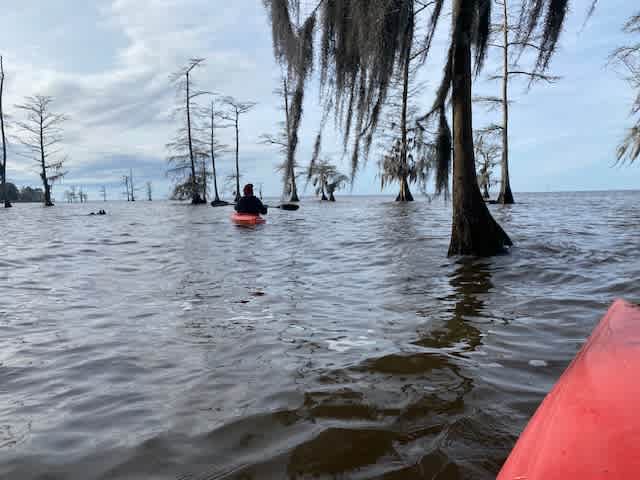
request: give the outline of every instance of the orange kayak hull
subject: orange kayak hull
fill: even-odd
[[[238,213],[237,212],[231,215],[231,221],[237,225],[250,226],[262,224],[266,223],[266,220],[259,215]]]
[[[611,307],[580,351],[539,407],[523,432],[497,478],[501,480],[516,480],[571,479],[590,480],[640,478],[640,308],[618,299]]]

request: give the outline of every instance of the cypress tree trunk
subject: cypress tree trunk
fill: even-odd
[[[401,202],[408,202],[415,201],[410,191],[408,181],[406,177],[403,177],[400,183],[400,191],[397,197],[396,196],[396,201]]]
[[[473,0],[454,0],[454,20],[456,17],[460,25],[454,27],[454,36],[452,101],[453,107],[453,126],[454,148],[453,173],[453,216],[449,255],[472,255],[487,256],[499,253],[512,243],[508,236],[491,215],[482,197],[477,180],[474,152],[472,122],[472,102],[471,41]]]
[[[215,159],[213,126],[212,128],[211,135],[211,150],[212,170],[214,190],[214,198],[213,203],[219,203],[220,201],[218,189],[217,184],[217,179]],[[212,123],[213,121],[213,113],[212,115]]]
[[[236,177],[236,192],[235,201],[238,202],[241,197],[240,191],[239,170],[239,112],[236,106],[235,113],[235,131],[236,135],[235,140],[236,145],[235,146],[235,155]]]
[[[196,172],[195,162],[192,141],[191,123],[190,106],[190,84],[189,73],[187,70],[186,75],[186,103],[187,125],[188,143],[191,166],[191,182],[192,204],[200,204],[204,203],[198,192]]]
[[[7,157],[6,138],[4,120],[3,100],[4,86],[4,80],[5,78],[3,66],[3,60],[0,55],[0,125],[2,145],[2,164],[0,167],[1,182],[2,180],[1,189],[2,197],[4,201],[4,207],[8,208],[12,207],[10,200],[8,199],[6,187],[6,169]]]
[[[509,23],[508,20],[508,9],[507,4],[508,0],[504,0],[503,7],[504,22],[503,41],[504,48],[503,51],[504,55],[503,60],[503,86],[502,91],[503,121],[501,176],[501,189],[497,201],[503,204],[513,204],[514,201],[510,185],[508,162],[509,153],[508,132],[509,109],[508,100],[509,67],[508,62],[509,49],[508,32]]]
[[[216,170],[215,163],[215,154],[212,153],[212,164],[213,174],[214,194],[214,202],[220,202],[219,194],[217,184]]]
[[[48,181],[46,167],[46,162],[44,142],[44,121],[42,113],[40,115],[40,126],[39,130],[40,134],[40,145],[41,167],[41,178],[43,182],[44,192],[44,205],[48,207],[54,205],[51,199],[50,187]]]
[[[289,200],[289,201],[294,202],[299,202],[299,198],[297,190],[297,186],[295,178],[295,173],[293,165],[291,167],[290,177],[291,185],[291,194]]]
[[[133,178],[132,169],[130,169],[129,183],[131,192],[130,194],[130,198],[132,202],[135,202],[135,192]]]
[[[208,188],[207,181],[207,175],[206,164],[203,158],[202,165],[202,194],[201,203],[207,203],[207,192]]]
[[[285,126],[287,134],[287,173],[287,179],[290,183],[290,189],[288,201],[295,202],[299,202],[299,199],[295,177],[294,157],[295,153],[292,141],[291,123],[290,118],[289,102],[288,98],[289,94],[288,87],[288,83],[286,77],[283,77],[283,91],[285,115]]]

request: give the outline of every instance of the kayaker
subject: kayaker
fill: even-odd
[[[238,213],[251,214],[267,214],[267,209],[261,201],[261,200],[254,195],[252,184],[246,184],[243,190],[243,195],[235,205],[235,209]]]

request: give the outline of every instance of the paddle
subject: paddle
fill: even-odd
[[[275,206],[264,205],[266,206],[264,207],[271,208],[276,208],[288,211],[295,211],[299,209],[301,207],[297,204],[294,204],[291,203],[287,204],[283,204]]]
[[[298,204],[288,203],[285,204],[277,205],[276,206],[264,205],[266,208],[279,209],[287,211],[295,211],[299,209],[300,207]],[[234,205],[236,204],[230,203],[226,205]]]

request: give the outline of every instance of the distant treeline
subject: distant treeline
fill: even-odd
[[[27,186],[18,189],[13,183],[7,182],[5,187],[7,200],[11,202],[38,202],[42,203],[44,200],[44,192],[42,188],[34,188]],[[0,201],[4,201],[5,197],[4,193],[0,187]]]

